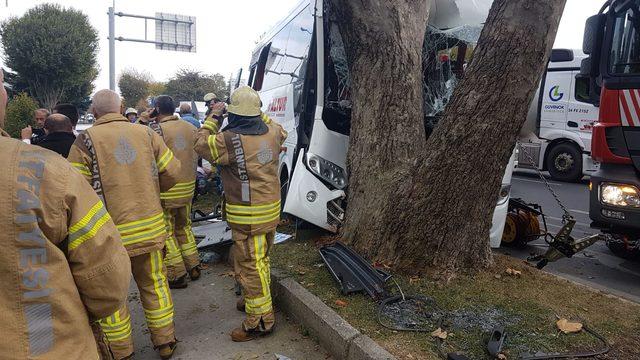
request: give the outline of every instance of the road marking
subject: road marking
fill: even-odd
[[[545,184],[541,181],[526,179],[519,177],[513,176],[515,177],[512,177],[513,180],[517,180],[522,181],[535,183],[542,184],[544,185]],[[564,185],[556,183],[550,182],[548,183],[552,186],[556,186],[560,187]]]
[[[569,209],[570,212],[573,212],[586,215],[589,215],[589,213],[590,212],[581,210],[573,209]]]

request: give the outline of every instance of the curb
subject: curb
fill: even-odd
[[[321,300],[307,290],[293,279],[272,268],[272,289],[275,302],[281,310],[304,326],[320,343],[335,359],[360,360],[395,360],[396,358],[367,336],[361,333],[347,322]]]

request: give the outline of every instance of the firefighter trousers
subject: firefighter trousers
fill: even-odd
[[[269,253],[274,240],[275,231],[264,234],[254,235],[246,235],[232,230],[234,267],[236,279],[241,285],[245,301],[245,307],[246,317],[242,325],[245,331],[253,330],[264,332],[271,331],[275,323],[270,286],[270,266]]]
[[[200,263],[197,247],[191,226],[191,204],[183,207],[164,210],[165,222],[168,234],[166,244],[166,251],[165,262],[167,269],[167,277],[169,281],[174,281],[185,275],[189,271]]]
[[[174,322],[174,309],[171,295],[166,277],[166,269],[163,262],[163,255],[162,250],[157,250],[147,254],[131,257],[131,264],[133,276],[138,288],[147,324],[155,348],[175,341]],[[127,303],[123,307],[111,316],[99,321],[105,334],[112,352],[116,359],[121,359],[133,353],[134,347],[131,330],[131,321]]]

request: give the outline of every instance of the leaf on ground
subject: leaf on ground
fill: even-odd
[[[522,272],[511,268],[507,268],[506,271],[507,274],[509,275],[518,277],[522,275]]]
[[[341,307],[345,307],[349,304],[348,303],[342,300],[339,299],[335,301],[335,305]]]
[[[226,272],[220,273],[219,276],[224,277],[235,277],[235,273],[232,271],[228,271]]]
[[[446,331],[444,331],[440,328],[438,328],[432,332],[430,336],[435,337],[444,340],[446,339],[448,335]]]
[[[507,360],[507,359],[506,355],[505,355],[501,353],[499,355],[498,353],[497,359],[502,360]]]
[[[576,322],[572,322],[566,319],[562,318],[562,319],[558,320],[556,324],[559,330],[566,334],[572,333],[576,333],[581,331],[583,327],[582,323]]]
[[[417,282],[420,281],[421,278],[418,276],[411,276],[409,279],[409,283],[412,284]]]

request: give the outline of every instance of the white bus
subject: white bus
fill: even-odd
[[[290,134],[285,144],[287,151],[281,154],[280,174],[285,212],[329,231],[336,232],[343,221],[348,177],[346,164],[349,139],[351,106],[348,69],[342,41],[337,25],[331,21],[328,0],[304,0],[274,28],[263,37],[253,53],[249,69],[248,85],[259,91],[263,102],[263,111],[285,128]],[[425,97],[432,120],[444,108],[458,77],[463,73],[467,57],[474,47],[468,46],[465,38],[474,36],[476,41],[491,4],[491,0],[456,0],[458,7],[441,7],[431,12],[429,33],[436,34],[430,39],[439,43],[429,47],[436,62],[433,69],[441,75],[435,76],[433,71],[425,75],[426,92]],[[503,181],[503,186],[494,217],[494,225],[491,231],[491,246],[499,246],[506,217],[514,159],[512,157]],[[438,5],[441,0],[432,0]]]

